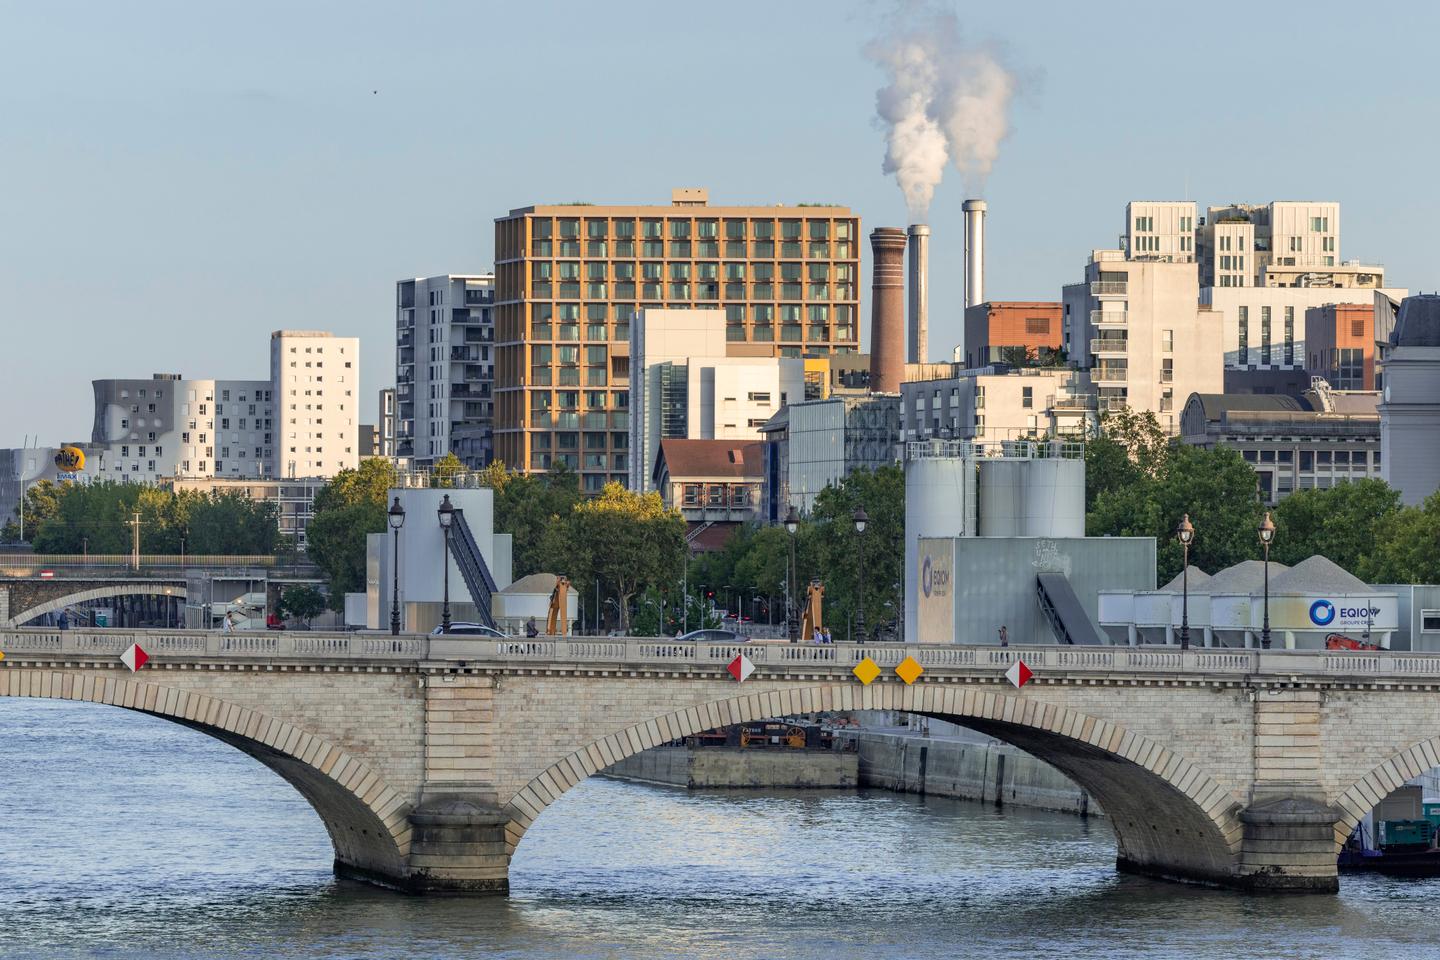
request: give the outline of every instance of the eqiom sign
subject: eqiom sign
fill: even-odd
[[[1398,627],[1398,604],[1395,596],[1379,595],[1361,595],[1355,596],[1335,595],[1301,597],[1297,596],[1271,597],[1270,604],[1272,626],[1279,629],[1322,631],[1389,631]],[[1260,613],[1260,605],[1256,603],[1253,610]]]

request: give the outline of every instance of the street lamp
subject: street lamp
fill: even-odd
[[[862,644],[865,642],[865,590],[864,575],[865,571],[864,550],[864,535],[869,519],[862,504],[853,511],[852,519],[857,535],[857,599],[855,607],[855,632],[858,642]]]
[[[455,510],[450,501],[449,494],[445,494],[437,512],[439,520],[444,536],[444,558],[443,595],[441,629],[442,634],[449,634],[451,626],[448,587],[448,574],[450,555],[450,533]]]
[[[392,569],[392,605],[390,623],[392,635],[398,635],[400,628],[400,610],[398,600],[398,574],[399,540],[400,530],[403,526],[405,518],[405,511],[396,495],[387,513],[389,526],[394,532],[394,547]]]
[[[1186,512],[1177,528],[1176,535],[1182,546],[1183,559],[1182,578],[1182,621],[1180,635],[1181,650],[1189,650],[1188,611],[1188,553],[1189,547],[1194,537],[1194,528]]]
[[[1269,649],[1271,645],[1270,624],[1268,612],[1268,559],[1270,546],[1275,535],[1276,527],[1268,510],[1258,529],[1258,535],[1264,551],[1264,612],[1261,639],[1261,645],[1263,649]]]
[[[793,503],[787,513],[784,523],[789,536],[789,563],[787,573],[786,590],[787,594],[786,611],[787,635],[790,642],[798,642],[798,625],[795,618],[795,541],[799,523],[799,515]]]

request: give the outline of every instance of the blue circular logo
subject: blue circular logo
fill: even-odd
[[[933,576],[932,571],[932,558],[928,555],[923,559],[921,576],[923,593],[927,597],[931,597]]]
[[[1320,626],[1329,625],[1335,618],[1335,609],[1332,603],[1327,600],[1317,600],[1309,607],[1309,615],[1313,623]]]

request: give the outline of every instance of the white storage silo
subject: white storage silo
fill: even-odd
[[[917,637],[916,600],[919,585],[918,542],[920,537],[953,537],[976,535],[976,487],[973,461],[962,457],[918,456],[905,462],[905,570],[904,574],[905,634],[907,640]]]
[[[1085,533],[1085,472],[1083,460],[1050,458],[1025,461],[1025,478],[1020,522],[1021,536],[1034,537],[1083,537]]]
[[[1017,537],[1022,535],[1026,477],[1030,461],[1004,458],[987,458],[979,463],[979,489],[978,493],[979,535],[987,537]]]

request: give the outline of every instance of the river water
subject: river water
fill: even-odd
[[[1071,958],[1440,957],[1440,881],[1345,879],[1339,897],[1249,897],[1116,875],[1113,840],[1103,821],[872,791],[758,795],[748,792],[694,792],[594,779],[579,785],[539,818],[516,853],[509,899],[416,899],[334,879],[325,831],[304,801],[273,773],[229,747],[167,722],[94,705],[0,699],[0,958],[652,958]]]

